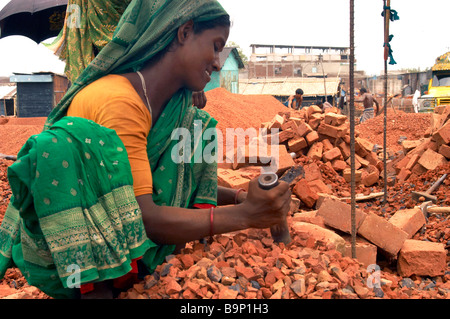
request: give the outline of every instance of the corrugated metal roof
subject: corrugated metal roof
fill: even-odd
[[[15,95],[17,91],[17,87],[15,85],[13,86],[0,86],[0,99],[10,99]]]
[[[246,95],[263,95],[286,96],[295,94],[296,89],[301,88],[304,92],[304,96],[325,96],[325,86],[326,88],[326,95],[335,95],[338,91],[340,80],[339,78],[326,78],[324,83],[324,78],[285,78],[283,79],[253,79],[245,80],[241,79],[239,82],[239,93]]]

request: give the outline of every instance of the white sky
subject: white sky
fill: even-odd
[[[349,18],[349,0],[240,0],[219,0],[231,16],[233,23],[229,39],[239,45],[249,57],[250,53],[249,44],[278,44],[308,46],[349,46],[350,23]],[[391,0],[391,7],[399,13],[400,20],[390,23],[390,34],[394,35],[391,46],[397,65],[388,67],[389,71],[408,68],[419,68],[424,69],[432,66],[438,56],[450,50],[450,0]],[[383,50],[384,34],[382,13],[383,7],[383,0],[355,0],[355,56],[357,65],[356,70],[363,70],[370,75],[380,75],[384,69]],[[0,40],[0,76],[16,72],[50,71],[62,73],[65,65],[47,49],[24,37],[11,36]],[[10,0],[0,0],[1,9]]]

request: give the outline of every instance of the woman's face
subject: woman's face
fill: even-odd
[[[215,28],[202,31],[201,33],[195,34],[192,30],[190,35],[182,48],[181,56],[183,60],[183,70],[184,86],[193,91],[201,91],[211,79],[212,71],[220,71],[220,65],[219,54],[225,46],[229,33],[229,27],[215,27]]]

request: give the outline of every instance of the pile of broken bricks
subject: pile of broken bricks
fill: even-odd
[[[349,182],[351,177],[350,159],[350,131],[348,119],[345,115],[339,114],[338,108],[328,108],[324,113],[320,107],[314,105],[304,108],[299,111],[281,112],[274,117],[271,122],[261,124],[262,134],[248,143],[244,146],[240,145],[235,150],[234,156],[231,160],[227,158],[223,163],[219,163],[218,176],[221,185],[233,188],[246,188],[249,179],[259,174],[262,170],[256,166],[266,163],[258,157],[251,154],[258,154],[258,148],[261,144],[269,146],[274,140],[279,143],[277,175],[280,175],[295,164],[294,159],[305,156],[315,161],[321,161],[331,169],[336,172]],[[383,167],[381,149],[366,139],[358,137],[358,133],[356,130],[355,147],[355,181],[368,187],[377,184],[382,175]],[[305,185],[306,189],[310,185]],[[270,151],[270,147],[266,148]]]
[[[401,142],[403,151],[391,164],[391,169],[387,172],[395,173],[398,181],[407,181],[413,174],[420,175],[439,166],[447,163],[450,159],[450,105],[437,106],[431,116],[431,124],[422,139],[416,140],[404,140]]]

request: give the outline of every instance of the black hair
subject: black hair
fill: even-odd
[[[367,93],[367,90],[365,88],[361,88],[360,91],[360,92],[365,93]]]
[[[206,21],[196,22],[194,19],[194,23],[193,27],[194,33],[198,34],[206,30],[215,28],[216,27],[230,27],[231,25],[230,16],[228,15],[222,15],[215,19]]]
[[[299,90],[298,88],[295,92],[296,94],[303,95],[304,94],[303,90],[299,88]]]

